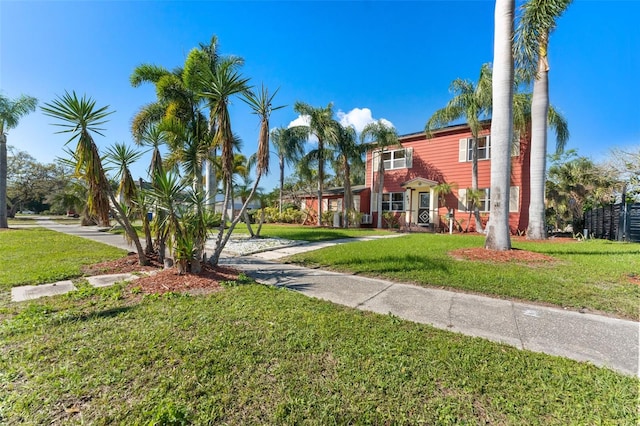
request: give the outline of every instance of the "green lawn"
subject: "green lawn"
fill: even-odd
[[[295,240],[302,240],[311,242],[326,241],[347,238],[356,238],[381,235],[390,235],[391,231],[361,228],[351,228],[347,229],[339,228],[331,228],[294,225],[270,224],[264,224],[261,231],[261,237],[279,238]],[[243,234],[249,234],[245,223],[239,223],[234,230],[234,233]],[[257,232],[257,225],[252,225],[254,232]]]
[[[291,257],[292,262],[423,285],[451,288],[497,296],[552,304],[575,309],[586,308],[593,311],[602,311],[638,321],[640,302],[640,286],[631,282],[630,276],[640,276],[640,244],[611,242],[602,240],[559,242],[530,242],[519,240],[513,242],[514,248],[546,254],[553,257],[556,261],[529,266],[515,263],[506,264],[456,260],[447,253],[455,249],[469,247],[483,247],[483,236],[428,234],[412,234],[397,238],[351,243],[305,253]]]
[[[577,424],[636,424],[639,380],[585,363],[530,352],[405,321],[392,316],[368,313],[309,298],[289,290],[250,284],[230,287],[219,293],[195,297],[178,296],[150,297],[137,301],[126,298],[122,286],[99,290],[87,289],[54,298],[11,306],[0,312],[0,423],[7,424],[251,424],[405,424],[446,425],[461,424],[556,425]]]
[[[126,251],[91,241],[87,239],[67,235],[42,228],[30,228],[28,229],[12,229],[0,231],[0,291],[6,291],[15,286],[27,284],[49,283],[81,275],[80,266],[122,257],[126,255]]]

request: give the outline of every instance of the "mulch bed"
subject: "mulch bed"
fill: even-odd
[[[146,294],[162,294],[172,292],[187,292],[193,294],[203,294],[218,291],[222,288],[219,282],[236,280],[240,272],[231,268],[219,266],[215,268],[207,264],[203,265],[201,274],[189,274],[179,275],[176,268],[163,269],[163,265],[158,261],[157,257],[149,256],[150,266],[140,266],[137,254],[131,253],[126,257],[110,261],[103,262],[83,267],[81,272],[88,276],[110,274],[146,272],[151,274],[130,282],[127,289]]]
[[[553,257],[539,253],[516,249],[512,249],[507,251],[502,251],[490,250],[480,247],[475,248],[469,248],[459,249],[449,252],[452,257],[459,260],[481,261],[491,263],[505,263],[510,262],[531,265],[538,265],[542,263],[547,263],[557,261]]]

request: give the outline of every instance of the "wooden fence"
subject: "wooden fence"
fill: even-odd
[[[591,237],[603,239],[626,241],[640,242],[640,203],[630,204],[625,205],[620,203],[602,207],[585,212],[584,217],[584,228]]]

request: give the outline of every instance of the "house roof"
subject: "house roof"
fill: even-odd
[[[334,187],[332,188],[324,189],[323,193],[323,197],[329,196],[344,195],[344,187]],[[367,185],[353,185],[351,189],[352,194],[359,194],[363,191],[367,189]],[[317,194],[309,194],[305,192],[301,193],[297,193],[308,198],[313,198],[317,196]]]
[[[469,126],[465,123],[457,124],[446,126],[436,129],[432,130],[432,134],[437,135],[437,134],[462,131],[469,131]],[[425,137],[425,131],[421,131],[402,135],[398,136],[401,143],[403,139],[409,139],[417,137]],[[481,120],[480,123],[483,127],[491,124],[491,120],[489,119],[485,120]]]

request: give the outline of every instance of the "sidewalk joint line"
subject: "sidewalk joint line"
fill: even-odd
[[[386,291],[390,288],[396,284],[394,283],[390,283],[390,284],[378,292],[361,302],[356,305],[355,308],[358,308],[362,306],[379,295]]]

